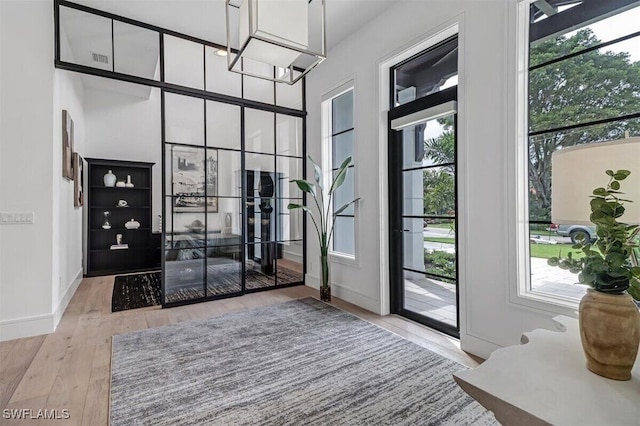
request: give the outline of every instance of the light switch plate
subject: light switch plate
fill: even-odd
[[[0,225],[21,224],[34,224],[34,212],[0,212]]]

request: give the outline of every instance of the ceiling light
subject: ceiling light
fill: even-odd
[[[216,50],[215,53],[216,55],[221,57],[225,57],[227,56],[227,52],[226,50],[218,49],[220,50]]]
[[[293,84],[299,80],[308,72],[325,59],[326,55],[325,18],[325,0],[226,0],[227,46],[228,67],[230,71],[278,82]]]

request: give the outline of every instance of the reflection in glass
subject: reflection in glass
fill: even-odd
[[[333,239],[334,251],[346,254],[354,255],[355,251],[355,240],[353,237],[355,234],[355,218],[348,216],[338,216],[335,221]]]
[[[113,71],[112,42],[112,19],[61,6],[60,11],[60,57],[62,61],[109,71]]]
[[[277,196],[283,198],[302,198],[302,192],[296,184],[291,182],[291,180],[303,178],[303,162],[301,158],[283,157],[277,156],[277,178],[278,176]]]
[[[241,176],[241,152],[237,151],[217,150],[218,163],[217,164],[218,171],[217,176],[217,192],[218,196],[241,197],[241,187],[242,183]]]
[[[166,82],[197,89],[204,89],[204,56],[203,45],[180,38],[164,34],[164,74]]]
[[[401,105],[453,86],[457,86],[458,49],[457,36],[407,61],[396,68],[394,73],[395,79],[395,99],[392,106]]]
[[[436,167],[421,169],[403,171],[403,215],[408,216],[438,215],[439,216],[454,216],[456,207],[455,202],[455,169],[452,165],[447,167]]]
[[[246,75],[243,75],[243,98],[246,99],[253,100],[270,104],[274,104],[274,95],[275,89],[274,82]],[[243,70],[260,75],[273,75],[274,70],[272,66],[256,61],[248,59],[243,59]]]
[[[204,145],[204,100],[202,99],[169,93],[165,93],[165,129],[166,133],[165,137],[167,142],[195,145]]]
[[[221,56],[216,53],[220,50],[209,46],[205,46],[206,76],[206,91],[223,94],[240,98],[241,96],[241,75],[237,73],[229,72],[227,66],[227,60],[226,56]]]
[[[353,109],[354,104],[353,99],[353,90],[349,90],[343,94],[338,96],[332,100],[332,134],[336,134],[346,130],[354,128]]]
[[[303,236],[303,219],[304,211],[301,209],[295,209],[291,210],[287,209],[287,204],[292,203],[302,205],[304,201],[301,199],[277,199],[278,213],[278,237],[278,241],[302,240]]]
[[[245,108],[245,147],[246,151],[266,153],[274,154],[274,113],[252,109]]]
[[[278,114],[276,116],[276,136],[277,154],[289,156],[302,157],[302,118]]]
[[[164,295],[166,303],[171,303],[201,298],[205,296],[204,289],[205,250],[200,248],[195,249],[170,249],[165,251],[165,273],[164,277],[165,287],[165,291]]]
[[[225,148],[241,150],[241,111],[239,106],[212,101],[206,101],[206,142],[208,147]]]
[[[249,290],[275,286],[276,282],[275,262],[277,251],[276,243],[270,241],[269,243],[249,244],[245,247],[246,253],[246,288]]]
[[[242,246],[238,245],[220,245],[222,246],[211,247],[207,249],[207,296],[216,296],[240,292],[242,289],[242,264],[241,260],[242,250]]]
[[[302,258],[302,242],[279,243],[279,247],[281,248],[282,256],[277,259],[277,265],[276,285],[282,285],[300,282],[304,281]]]
[[[153,31],[114,20],[113,25],[114,49],[114,67],[116,72],[154,80],[159,80],[160,76],[159,63],[159,34]]]

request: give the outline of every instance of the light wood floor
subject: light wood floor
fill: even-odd
[[[5,420],[0,410],[0,423],[10,425],[26,424],[107,425],[110,383],[111,336],[117,334],[217,315],[309,296],[318,297],[318,292],[308,287],[302,286],[280,289],[221,300],[168,309],[156,307],[111,313],[111,298],[114,277],[85,278],[70,303],[55,333],[42,336],[0,342],[0,409],[32,409],[34,414],[40,409],[69,409],[69,420]],[[427,348],[470,367],[478,365],[478,360],[460,350],[457,340],[395,316],[378,316],[334,297],[332,304]]]

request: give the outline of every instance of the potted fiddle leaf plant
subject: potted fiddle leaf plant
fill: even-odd
[[[301,209],[308,213],[312,221],[317,234],[320,250],[320,295],[322,301],[331,301],[330,278],[328,256],[329,248],[335,227],[335,218],[353,204],[357,202],[359,198],[350,201],[343,205],[336,208],[333,205],[334,196],[339,187],[344,183],[351,163],[351,157],[346,158],[335,173],[326,192],[324,184],[324,174],[321,168],[309,155],[308,160],[313,164],[315,183],[302,179],[292,180],[304,193],[311,195],[318,211],[314,211],[307,206],[291,203],[286,207],[290,210]]]
[[[630,380],[640,341],[640,313],[634,300],[640,300],[640,269],[634,256],[634,250],[638,247],[631,238],[638,235],[638,225],[631,225],[617,220],[623,218],[625,211],[624,203],[633,201],[620,198],[624,193],[620,191],[622,181],[630,175],[629,170],[606,170],[609,181],[606,187],[599,187],[593,190],[590,203],[591,210],[590,219],[596,226],[597,241],[593,244],[586,238],[572,247],[583,252],[581,257],[573,256],[570,252],[565,259],[560,256],[548,259],[548,263],[578,274],[578,281],[590,285],[579,306],[579,322],[581,339],[587,362],[587,368],[598,375],[617,380]]]

